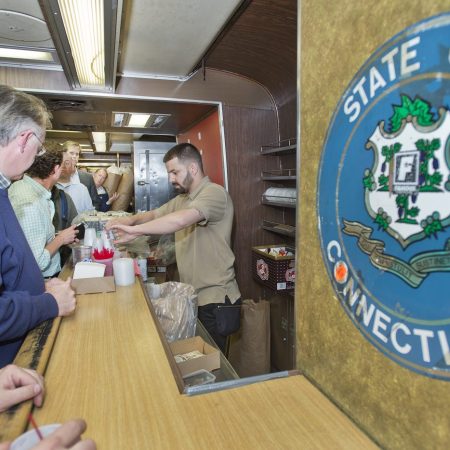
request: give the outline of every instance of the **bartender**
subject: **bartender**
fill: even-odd
[[[131,216],[114,219],[107,223],[106,228],[115,230],[118,244],[128,242],[141,235],[160,235],[175,232],[175,252],[181,282],[193,285],[198,295],[198,317],[221,350],[225,353],[227,337],[238,330],[240,325],[240,315],[241,295],[235,277],[234,264],[235,258],[230,246],[234,210],[231,198],[223,187],[210,181],[209,177],[204,174],[202,158],[196,147],[190,144],[185,143],[174,146],[165,154],[164,161],[170,182],[179,195],[160,207],[156,209]]]

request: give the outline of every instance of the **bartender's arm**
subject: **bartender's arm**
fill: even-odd
[[[132,226],[144,223],[155,219],[155,215],[154,210],[143,212],[131,216],[119,217],[109,220],[105,226],[106,230],[110,230],[112,227],[112,225],[120,224],[125,225]]]
[[[138,215],[141,216],[145,215],[154,219],[147,218],[147,221],[137,220],[135,225],[127,225],[116,223],[110,223],[109,229],[116,230],[117,238],[114,242],[118,244],[128,242],[141,235],[148,235],[152,234],[159,235],[175,232],[206,219],[198,209],[190,208],[173,212],[156,219],[152,210]]]

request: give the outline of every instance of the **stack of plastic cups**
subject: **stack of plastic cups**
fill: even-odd
[[[113,246],[107,237],[106,231],[101,231],[100,237],[96,237],[94,244],[93,257],[93,261],[100,263],[105,265],[105,276],[113,276],[113,255],[109,258],[104,259],[96,258],[94,253],[100,253],[104,250],[108,250],[114,252]]]

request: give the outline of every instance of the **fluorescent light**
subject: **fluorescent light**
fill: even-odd
[[[94,141],[95,147],[97,152],[106,152],[106,133],[102,132],[92,132],[92,136]]]
[[[114,92],[123,0],[38,0],[44,15],[54,43],[60,61],[69,84],[74,90],[90,90]]]
[[[41,61],[45,61],[54,62],[53,55],[49,52],[36,51],[28,50],[17,49],[5,48],[0,48],[0,58],[21,59],[26,60]]]
[[[103,0],[58,0],[62,18],[71,50],[77,74],[81,87],[88,88],[103,87],[105,84],[105,63],[104,40],[104,19]]]
[[[128,127],[139,128],[144,128],[150,116],[150,114],[140,114],[132,113],[128,123]]]
[[[147,128],[160,128],[171,115],[171,114],[143,113],[119,112],[113,112],[113,118],[112,125],[115,127]]]

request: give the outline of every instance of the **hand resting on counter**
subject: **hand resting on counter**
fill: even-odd
[[[24,401],[32,399],[35,406],[42,406],[45,391],[43,377],[34,370],[21,368],[14,365],[8,365],[0,370],[0,411],[4,411],[9,408]],[[37,450],[95,450],[96,446],[94,442],[89,439],[81,441],[81,435],[86,429],[86,424],[84,420],[80,419],[75,419],[67,422],[50,435],[45,438],[32,449]],[[10,449],[11,442],[0,443],[0,450],[6,450]]]
[[[72,313],[75,309],[76,305],[76,301],[75,292],[71,286],[71,278],[69,278],[65,281],[57,278],[52,278],[46,282],[45,286],[48,293],[52,294],[56,301],[58,305],[58,316],[66,316]]]

